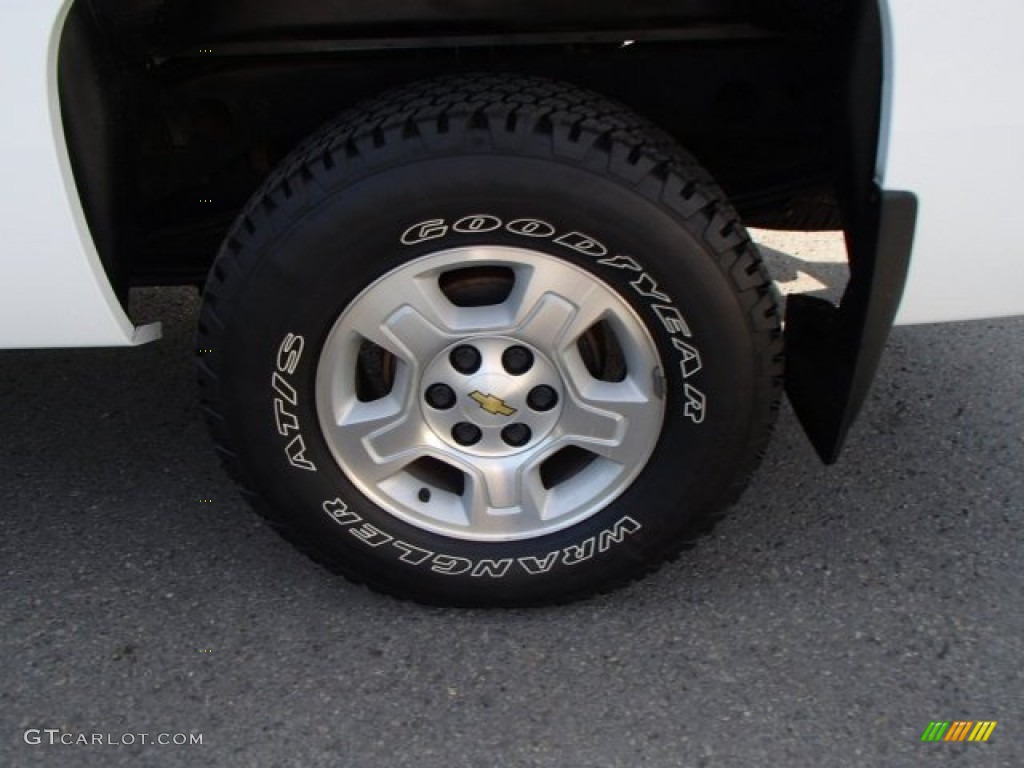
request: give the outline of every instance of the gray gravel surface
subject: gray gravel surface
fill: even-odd
[[[344,582],[308,562],[256,520],[218,468],[196,406],[191,355],[196,302],[187,290],[145,291],[146,312],[170,320],[163,343],[136,350],[0,352],[0,766],[558,766],[1019,766],[1024,764],[1024,572],[1024,319],[896,329],[871,398],[838,467],[820,466],[787,408],[762,469],[732,515],[695,549],[639,585],[590,602],[548,610],[485,612],[427,609],[384,598]],[[202,733],[203,746],[29,746],[22,737],[27,728],[56,728],[72,734]],[[992,719],[1000,721],[988,745],[920,744],[919,735],[933,719]]]

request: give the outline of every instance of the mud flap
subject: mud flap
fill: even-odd
[[[837,461],[849,429],[861,409],[875,374],[901,299],[907,276],[917,213],[917,199],[911,192],[889,191],[881,194],[877,234],[873,247],[852,254],[850,280],[842,301],[838,307],[823,299],[802,295],[788,297],[785,334],[787,353],[786,391],[801,424],[822,461],[830,465]]]

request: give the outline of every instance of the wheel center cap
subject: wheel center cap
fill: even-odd
[[[420,388],[424,419],[445,444],[462,452],[478,456],[497,457],[509,455],[534,447],[547,436],[558,422],[564,387],[557,370],[547,357],[534,347],[512,338],[500,337],[482,337],[464,340],[442,351],[425,370]]]

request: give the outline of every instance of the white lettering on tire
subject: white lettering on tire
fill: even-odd
[[[599,258],[608,255],[608,249],[599,241],[584,234],[573,231],[556,238],[554,242],[585,255]]]
[[[506,226],[506,230],[511,233],[527,237],[540,238],[552,238],[557,232],[556,228],[546,222],[536,219],[518,219],[510,222]]]
[[[670,302],[671,298],[659,289],[655,280],[646,273],[630,284],[638,294],[643,297],[653,299],[657,299],[664,302]]]
[[[301,426],[295,408],[298,404],[298,393],[288,379],[295,374],[301,361],[305,346],[305,339],[301,336],[290,333],[285,336],[278,349],[276,357],[276,369],[271,376],[271,388],[274,394],[273,403],[274,418],[277,431],[281,436],[288,439],[284,449],[285,456],[291,466],[305,471],[316,472],[318,467],[306,456],[307,447],[301,431]]]
[[[401,242],[405,245],[415,245],[432,240],[444,237],[448,232],[448,228],[443,219],[435,219],[426,221],[409,228],[401,237]]]
[[[621,255],[616,256],[599,260],[598,263],[602,265],[618,269],[636,272],[642,272],[643,268],[636,260],[629,256]]]
[[[690,385],[686,383],[685,388],[686,403],[685,408],[685,415],[690,418],[693,422],[699,424],[703,422],[705,418],[706,404],[706,399],[703,393]]]
[[[395,539],[370,523],[365,523],[357,528],[350,528],[349,533],[371,548],[376,548],[392,542]]]
[[[486,577],[497,578],[502,578],[507,573],[513,562],[512,558],[508,558],[497,561],[493,560],[478,560],[470,574],[476,578]]]
[[[403,553],[399,558],[400,561],[414,565],[421,565],[432,558],[435,554],[431,551],[414,546],[401,541],[394,541],[394,547]]]
[[[700,353],[695,347],[686,342],[676,337],[672,338],[673,346],[681,353],[680,368],[683,379],[688,379],[694,375],[702,369],[702,361]]]
[[[592,558],[595,550],[595,541],[593,536],[576,545],[571,545],[563,549],[562,560],[563,564],[569,566],[577,565]]]
[[[460,233],[485,233],[494,231],[501,228],[503,224],[502,220],[494,216],[485,214],[466,216],[457,222],[452,226],[453,231]]]
[[[596,554],[606,552],[641,530],[643,526],[630,516],[624,516],[609,528],[576,544],[546,553],[541,557],[531,556],[513,558],[473,560],[469,558],[431,551],[395,538],[366,521],[339,498],[323,502],[322,507],[329,518],[346,530],[352,537],[371,548],[391,552],[398,561],[416,567],[425,567],[436,573],[455,576],[467,574],[474,578],[503,578],[514,572],[521,572],[531,576],[548,573],[559,564],[570,567],[591,560]]]
[[[627,536],[639,532],[641,525],[629,517],[623,517],[610,529],[601,532],[598,536],[598,550],[603,553],[609,550],[613,544],[619,544],[623,542]]]
[[[305,346],[305,341],[303,337],[291,334],[287,334],[279,349],[277,360],[277,367],[280,372],[290,376],[294,375],[302,356]]]
[[[542,559],[535,557],[525,557],[517,559],[519,564],[529,575],[537,575],[546,573],[552,569],[558,561],[562,551],[554,551],[549,553]]]
[[[432,571],[446,575],[462,575],[472,570],[474,566],[473,561],[466,558],[447,555],[436,555],[431,566]]]
[[[287,444],[285,452],[290,464],[295,467],[307,471],[317,472],[315,464],[306,457],[306,444],[301,434],[298,434]]]
[[[681,334],[688,338],[693,337],[688,325],[678,309],[673,306],[651,305],[651,309],[658,315],[669,334]]]

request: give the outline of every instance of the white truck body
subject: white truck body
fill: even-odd
[[[0,101],[8,106],[8,118],[0,124],[0,154],[5,175],[0,221],[3,242],[0,248],[0,347],[15,348],[122,346],[145,343],[159,337],[159,326],[134,327],[116,298],[93,243],[75,185],[63,130],[57,85],[57,55],[60,33],[71,2],[67,0],[17,1],[0,5],[0,67],[5,74],[0,81]]]

